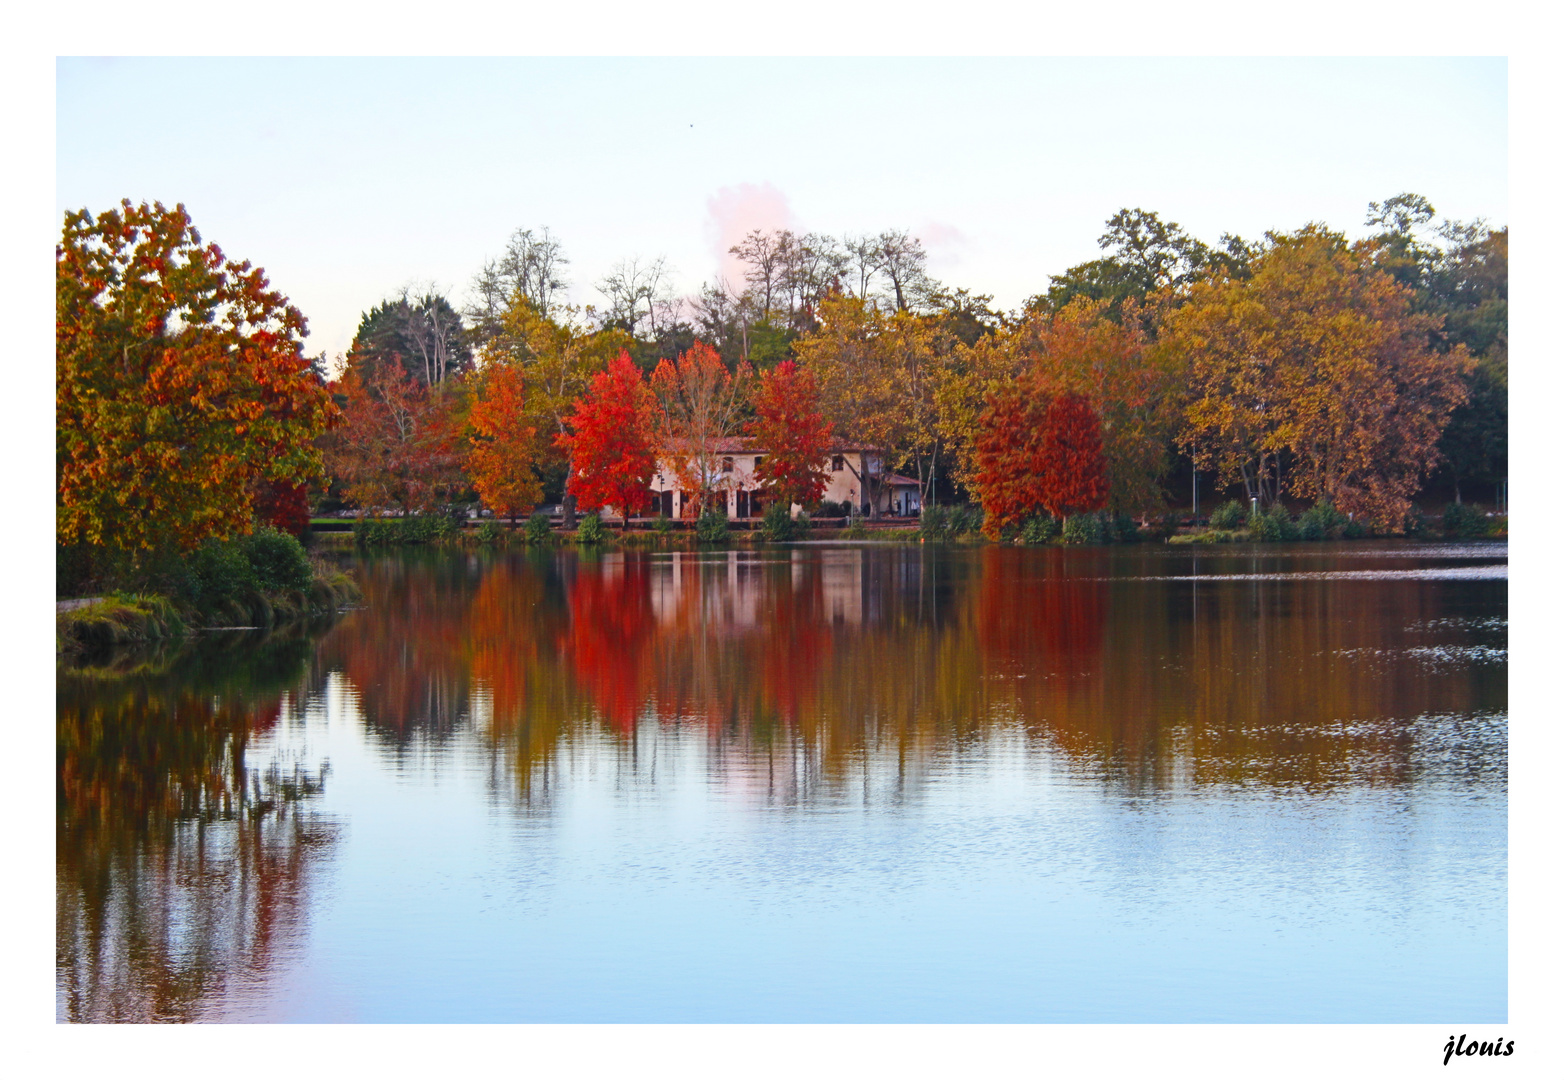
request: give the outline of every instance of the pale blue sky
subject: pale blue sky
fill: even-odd
[[[345,350],[361,311],[410,282],[432,280],[457,295],[514,228],[549,226],[565,245],[576,302],[600,303],[594,284],[621,257],[666,255],[686,293],[718,272],[726,238],[752,224],[837,233],[906,228],[925,239],[935,275],[1016,306],[1068,265],[1096,256],[1103,221],[1123,205],[1154,209],[1207,241],[1227,230],[1249,236],[1319,220],[1358,235],[1367,203],[1408,189],[1427,195],[1442,216],[1508,223],[1506,62],[1502,59],[453,59],[65,59],[57,62],[57,208],[103,209],[123,198],[186,203],[204,237],[262,266],[311,320],[310,352]],[[153,129],[134,120],[150,115],[169,119]]]

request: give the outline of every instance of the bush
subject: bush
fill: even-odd
[[[1369,536],[1369,529],[1361,522],[1354,520],[1349,520],[1342,530],[1342,538],[1349,540],[1363,539]]]
[[[255,581],[262,590],[274,592],[307,592],[311,585],[312,573],[308,557],[300,541],[293,535],[268,526],[256,530],[240,541],[241,548],[253,569]]]
[[[1341,537],[1349,520],[1327,501],[1320,501],[1303,513],[1298,520],[1298,538],[1305,540],[1337,539]]]
[[[254,567],[237,542],[208,540],[195,550],[190,559],[193,593],[190,598],[195,607],[204,611],[211,611],[225,604],[249,597],[257,591],[259,584]]]
[[[1085,544],[1092,545],[1105,543],[1104,523],[1101,515],[1092,514],[1072,514],[1065,519],[1062,529],[1062,535],[1065,542],[1071,544]]]
[[[584,545],[594,545],[606,542],[608,538],[608,530],[598,513],[590,513],[583,516],[578,525],[576,536],[577,543]]]
[[[1445,510],[1442,517],[1443,530],[1448,536],[1459,539],[1474,539],[1486,536],[1488,529],[1487,521],[1482,513],[1469,505],[1458,503],[1451,503]]]
[[[1229,531],[1238,529],[1243,525],[1247,517],[1246,507],[1239,500],[1231,500],[1220,505],[1210,516],[1210,525],[1213,529],[1217,529]]]
[[[1024,544],[1034,545],[1047,543],[1060,535],[1061,526],[1058,520],[1047,514],[1038,514],[1027,519],[1021,528],[1021,539]]]
[[[1264,542],[1284,542],[1296,539],[1298,534],[1290,515],[1281,503],[1277,501],[1265,512],[1252,515],[1249,521],[1249,527],[1254,539]]]
[[[842,534],[844,538],[856,540],[866,538],[868,533],[862,515],[858,513],[856,505],[850,505],[846,525]]]
[[[949,532],[954,536],[978,533],[982,528],[984,516],[983,512],[980,508],[970,505],[965,505],[952,508],[949,520]]]
[[[713,507],[702,512],[696,523],[696,537],[698,542],[711,544],[724,543],[729,539],[729,526],[726,514]]]
[[[796,528],[790,514],[790,508],[779,502],[775,502],[765,508],[760,525],[761,533],[768,542],[785,542],[795,538]]]
[[[1114,515],[1107,521],[1105,526],[1109,542],[1120,543],[1130,543],[1137,542],[1140,537],[1139,529],[1133,518],[1127,514],[1120,513]]]
[[[361,546],[393,546],[429,543],[452,538],[459,534],[460,527],[450,515],[432,514],[390,518],[374,517],[360,518],[354,525],[354,541]]]
[[[949,531],[951,513],[948,507],[937,505],[923,508],[919,517],[918,531],[923,538],[930,540],[937,540],[945,538]]]
[[[506,535],[505,527],[498,521],[489,520],[481,523],[476,530],[476,538],[479,543],[485,545],[495,545],[503,542]]]
[[[538,511],[529,517],[524,527],[524,538],[527,544],[540,545],[549,542],[552,534],[550,517],[546,512]]]
[[[830,500],[824,500],[820,504],[817,512],[819,516],[826,517],[838,517],[846,515],[846,509],[844,504]]]
[[[659,513],[653,523],[653,528],[658,534],[666,536],[667,534],[671,533],[673,526],[672,520],[668,517]]]
[[[1403,534],[1409,537],[1428,537],[1432,531],[1431,523],[1419,508],[1413,507],[1404,518],[1402,528]]]

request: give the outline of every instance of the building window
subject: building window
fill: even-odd
[[[845,466],[845,459],[843,455],[836,455],[832,457],[831,466],[832,472],[840,472],[844,470]]]
[[[722,473],[730,473],[734,471],[734,459],[731,457],[724,457],[722,460]]]
[[[754,463],[754,468],[757,469],[759,468],[764,460],[764,456],[756,456]]]

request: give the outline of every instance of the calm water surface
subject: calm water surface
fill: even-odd
[[[212,633],[181,654],[120,655],[58,677],[57,1017],[72,1021],[723,1021],[1504,1022],[1507,1018],[1507,566],[1504,546],[1384,544],[1253,548],[1027,549],[809,545],[744,552],[576,555],[415,553],[357,560],[365,604],[328,626],[284,634]]]

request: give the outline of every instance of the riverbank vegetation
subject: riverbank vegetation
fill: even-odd
[[[61,650],[176,637],[192,626],[265,625],[334,609],[354,594],[351,581],[324,561],[310,561],[298,537],[308,526],[308,486],[326,479],[317,440],[340,418],[317,360],[303,355],[304,317],[247,262],[236,262],[202,239],[183,207],[126,203],[95,217],[85,210],[68,213],[57,254],[57,597],[91,599],[57,616],[57,644]]]

